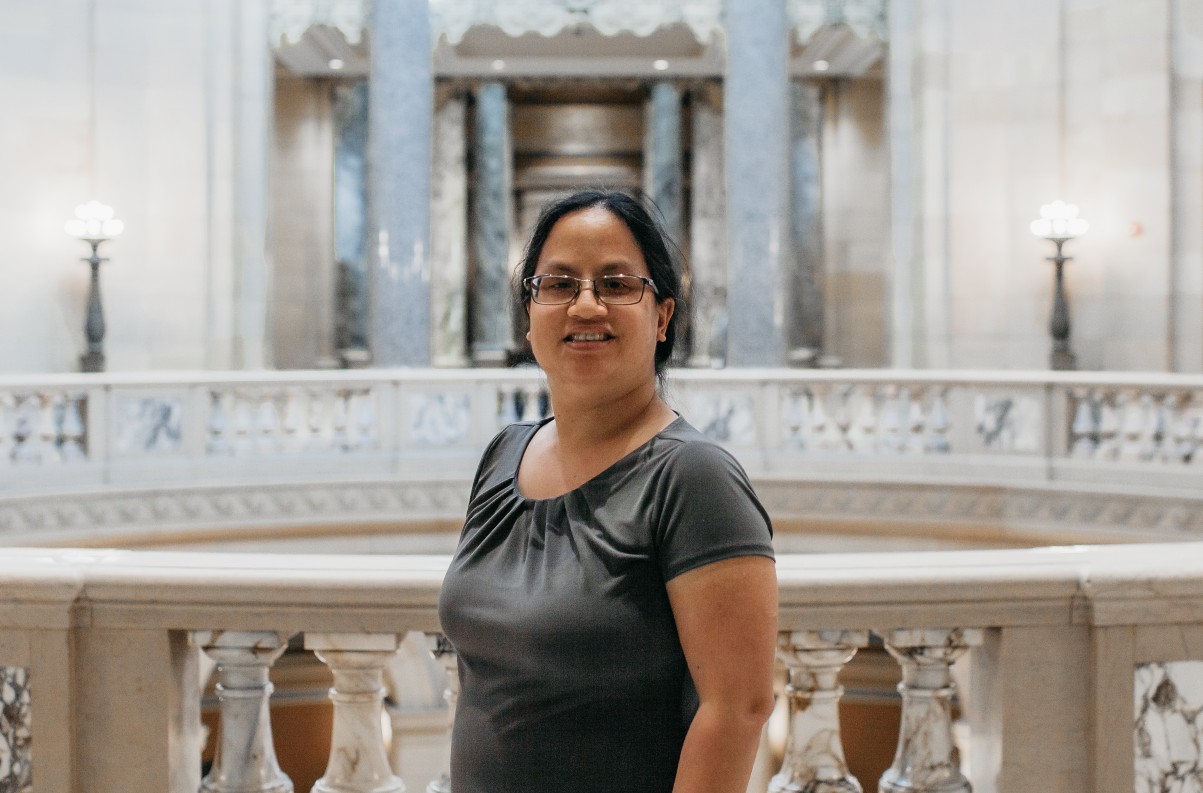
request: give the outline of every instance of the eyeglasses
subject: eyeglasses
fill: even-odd
[[[535,302],[544,305],[560,305],[573,302],[587,283],[593,291],[595,296],[600,302],[610,305],[627,305],[639,303],[642,299],[646,287],[650,286],[654,295],[659,294],[651,278],[629,275],[618,274],[603,276],[593,279],[582,279],[567,275],[539,275],[526,278],[522,282]]]

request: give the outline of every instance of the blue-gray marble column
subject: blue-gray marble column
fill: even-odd
[[[666,230],[677,244],[682,243],[684,194],[683,189],[683,162],[681,140],[682,97],[678,86],[668,82],[659,82],[652,86],[647,106],[644,149],[644,188],[646,195],[653,200],[662,214]]]
[[[785,361],[786,274],[792,262],[789,216],[789,28],[784,0],[743,0],[726,14],[727,63],[724,102],[724,132],[727,193],[728,297],[727,365],[732,366],[781,366]]]
[[[715,83],[705,83],[691,91],[692,124],[690,258],[692,321],[690,366],[707,368],[724,366],[726,357],[726,256],[726,205],[724,189],[722,100],[721,91]]]
[[[787,354],[790,364],[819,366],[823,346],[824,308],[822,285],[824,250],[822,208],[821,144],[823,117],[823,90],[817,85],[797,80],[791,87],[791,212],[793,241],[796,265],[791,270],[790,286],[792,311],[787,311],[789,349]]]
[[[369,185],[372,339],[373,364],[378,367],[431,365],[429,223],[432,119],[433,111],[432,52],[428,0],[376,0],[372,4],[370,97],[369,102]]]
[[[509,298],[510,294],[509,232],[511,226],[512,164],[507,93],[502,83],[485,83],[477,89],[474,131],[474,176],[472,210],[471,243],[475,269],[473,296],[473,329],[472,358],[477,365],[498,366],[505,365],[510,336]]]

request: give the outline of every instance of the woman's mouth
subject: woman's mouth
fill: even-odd
[[[585,332],[572,334],[565,337],[565,341],[572,342],[597,342],[606,341],[613,338],[610,334],[599,332]]]

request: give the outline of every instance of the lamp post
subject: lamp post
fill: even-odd
[[[103,339],[105,332],[105,324],[99,286],[99,265],[108,258],[98,256],[99,244],[120,235],[124,227],[123,222],[113,217],[113,208],[94,200],[76,207],[75,218],[66,223],[65,229],[68,234],[91,245],[91,256],[81,259],[91,266],[91,275],[84,329],[88,348],[80,358],[82,372],[100,372],[105,370],[105,358],[103,350]]]
[[[1069,240],[1082,235],[1088,230],[1089,224],[1079,216],[1078,206],[1059,200],[1041,206],[1040,217],[1031,223],[1030,228],[1034,235],[1052,241],[1055,245],[1055,256],[1045,258],[1055,264],[1055,278],[1054,301],[1050,323],[1050,332],[1053,342],[1049,365],[1055,370],[1071,370],[1076,368],[1075,357],[1069,346],[1070,328],[1069,310],[1064,287],[1064,264],[1072,258],[1063,255],[1063,245]]]

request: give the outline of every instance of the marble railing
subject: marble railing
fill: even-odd
[[[0,543],[84,542],[113,528],[130,533],[223,526],[453,521],[462,516],[467,485],[481,449],[509,421],[543,416],[549,405],[538,370],[383,370],[356,372],[194,373],[0,378]],[[1203,377],[1154,374],[930,371],[677,370],[671,373],[665,395],[694,425],[730,448],[747,468],[775,518],[943,521],[1006,524],[1037,535],[1049,526],[1094,525],[1099,537],[1164,539],[1203,535]],[[1064,542],[1064,532],[1044,541]]]
[[[779,650],[790,708],[784,754],[753,788],[771,791],[854,791],[877,784],[880,791],[1026,791],[1039,788],[1071,793],[1121,793],[1189,789],[1188,776],[1203,763],[1199,710],[1203,702],[1203,555],[1198,544],[1142,545],[992,551],[780,557],[778,564],[781,609]],[[333,731],[329,765],[314,791],[400,791],[406,752],[387,748],[381,726],[382,675],[407,633],[425,632],[447,670],[455,668],[450,648],[438,641],[436,602],[446,557],[262,555],[15,549],[0,557],[0,666],[7,667],[0,718],[0,786],[15,791],[31,778],[39,793],[100,790],[212,791],[250,793],[293,789],[274,758],[269,702],[273,662],[297,635],[332,671]],[[839,724],[840,672],[853,654],[876,636],[900,665],[902,716],[895,761],[880,780],[854,779],[848,770]],[[217,759],[202,781],[199,740],[203,658],[216,665],[221,718]],[[409,789],[446,790],[446,781],[436,768]],[[953,731],[949,704],[956,695],[969,729]],[[959,693],[950,666],[962,656],[968,664]],[[446,714],[432,729],[445,740]]]

